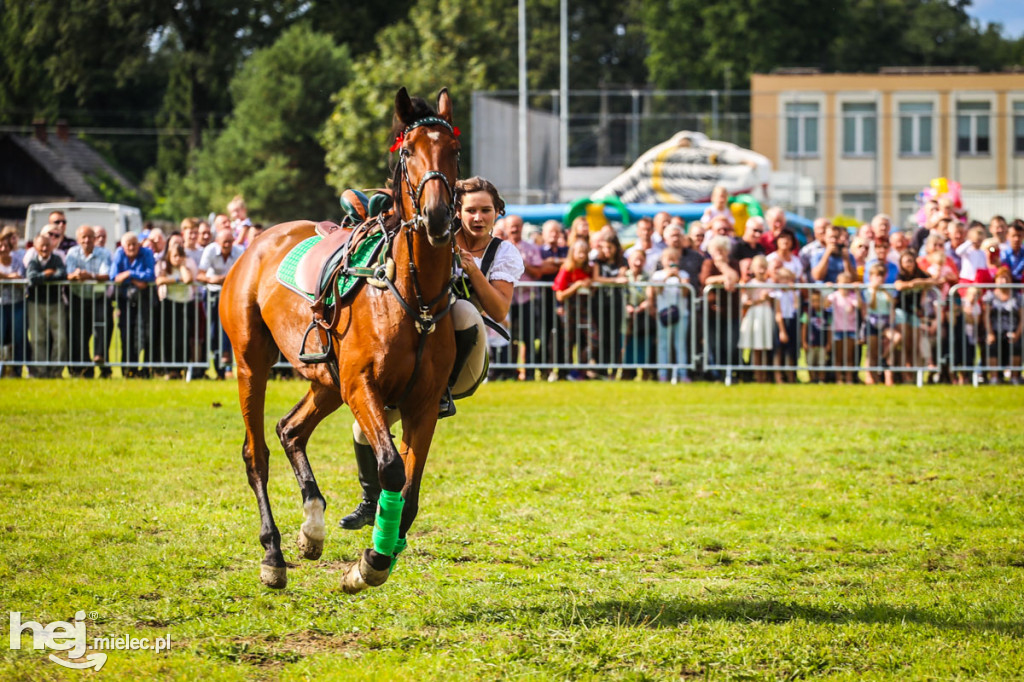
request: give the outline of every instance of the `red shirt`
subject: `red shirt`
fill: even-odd
[[[583,268],[572,270],[560,269],[557,274],[553,283],[553,289],[556,291],[562,291],[566,290],[574,283],[581,280],[589,279],[591,276],[590,270]]]

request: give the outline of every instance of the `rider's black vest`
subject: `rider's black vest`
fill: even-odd
[[[480,269],[486,278],[492,265],[498,249],[503,241],[501,238],[494,237],[488,245],[481,259]],[[457,297],[464,299],[472,299],[475,294],[473,287],[468,277],[463,273],[460,283],[455,288]]]

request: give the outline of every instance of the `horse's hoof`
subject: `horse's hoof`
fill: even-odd
[[[275,589],[282,589],[286,587],[287,583],[287,567],[277,567],[269,566],[265,564],[261,564],[260,577],[261,582],[268,587]]]
[[[359,561],[350,563],[346,569],[341,582],[342,590],[347,594],[356,594],[369,587],[377,587],[383,584],[389,578],[390,568],[382,570],[376,570],[369,563],[367,559],[367,550],[365,550]]]
[[[322,538],[318,540],[310,538],[300,527],[297,538],[297,545],[304,558],[310,560],[316,560],[320,558],[322,554],[324,543]]]

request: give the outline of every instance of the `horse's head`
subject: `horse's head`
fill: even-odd
[[[403,221],[412,220],[417,228],[424,227],[431,246],[446,245],[452,236],[452,224],[455,218],[454,201],[454,188],[459,170],[459,131],[452,123],[452,103],[446,88],[439,92],[436,113],[420,98],[410,98],[404,86],[396,94],[393,131],[395,144],[393,148],[399,151],[399,164],[396,170],[396,190],[400,192],[400,201]]]

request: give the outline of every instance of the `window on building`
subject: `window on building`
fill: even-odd
[[[918,210],[917,193],[898,193],[898,223],[893,227],[897,229],[906,229],[917,224],[913,220]]]
[[[843,193],[841,196],[841,211],[842,215],[852,217],[863,223],[870,222],[871,218],[877,213],[877,204],[875,195],[871,193]]]
[[[819,107],[817,103],[786,103],[786,151],[788,156],[817,156],[819,152],[818,136],[819,118]]]
[[[850,156],[873,156],[876,152],[877,124],[876,107],[874,103],[844,103],[842,107],[843,127],[843,154]]]
[[[1018,101],[1013,103],[1013,122],[1014,152],[1017,154],[1024,154],[1024,101]]]
[[[990,104],[986,102],[957,102],[957,153],[963,155],[984,155],[990,153]]]
[[[932,154],[933,105],[929,102],[905,102],[899,104],[899,119],[900,129],[899,150],[901,155],[917,155],[928,156]]]

